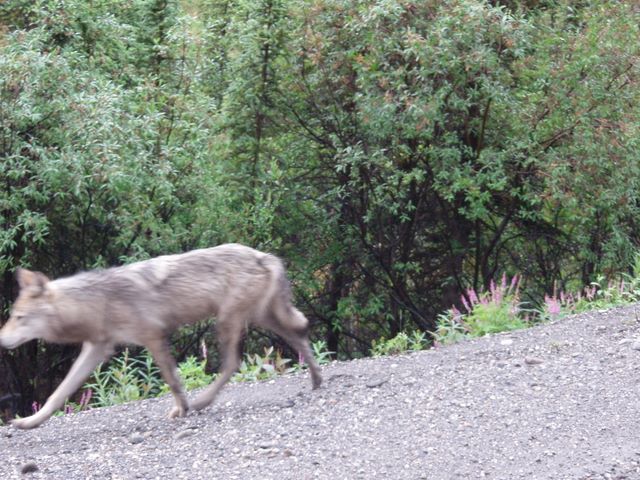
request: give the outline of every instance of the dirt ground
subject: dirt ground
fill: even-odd
[[[203,411],[171,422],[165,418],[173,400],[167,397],[55,418],[33,431],[19,431],[9,427],[0,427],[0,478],[66,479],[464,479],[640,479],[640,306],[584,314],[527,330],[491,336],[439,349],[392,357],[333,363],[323,368],[324,386],[312,393],[307,372],[262,383],[228,385],[215,405]]]

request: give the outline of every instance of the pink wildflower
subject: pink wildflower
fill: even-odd
[[[557,298],[555,296],[551,297],[547,295],[545,295],[545,304],[547,308],[548,313],[552,316],[554,316],[558,315],[561,311],[561,305]]]

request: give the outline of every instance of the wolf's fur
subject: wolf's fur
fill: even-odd
[[[110,269],[91,271],[51,281],[42,273],[21,269],[17,271],[20,292],[8,321],[0,332],[0,347],[14,348],[30,340],[38,338],[57,343],[82,343],[81,353],[60,385],[35,415],[12,422],[18,428],[33,428],[44,422],[64,403],[65,399],[80,387],[98,364],[108,358],[118,344],[142,344],[151,352],[175,398],[175,404],[169,417],[184,416],[189,408],[198,410],[210,405],[219,391],[237,369],[241,359],[241,341],[250,325],[264,327],[279,335],[303,355],[309,365],[313,388],[317,388],[322,381],[319,369],[312,355],[307,336],[308,322],[304,315],[292,305],[290,287],[281,261],[275,257],[238,244],[227,244],[176,255],[169,255]],[[168,334],[181,325],[194,323],[212,316],[216,317],[216,328],[222,362],[221,375],[189,405],[177,374],[176,363],[170,353],[167,338]]]

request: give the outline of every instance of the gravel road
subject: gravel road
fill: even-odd
[[[306,372],[261,383],[228,385],[215,405],[197,414],[171,421],[164,420],[173,400],[167,397],[54,418],[36,430],[18,431],[9,427],[0,427],[0,478],[43,479],[296,479],[640,479],[640,306],[584,314],[526,330],[482,338],[439,349],[392,357],[333,363],[323,368],[324,386],[313,393]]]

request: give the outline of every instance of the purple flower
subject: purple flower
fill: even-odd
[[[553,316],[558,315],[561,311],[561,305],[557,298],[555,296],[551,297],[547,295],[545,295],[545,303],[548,313]]]
[[[203,359],[206,360],[207,360],[208,356],[208,352],[206,344],[204,340],[202,340],[201,343],[201,354]]]
[[[464,295],[461,296],[461,300],[462,302],[464,307],[469,314],[471,312],[471,308],[466,299]]]
[[[80,401],[80,410],[83,410],[87,408],[90,402],[92,395],[92,390],[90,389],[86,389],[81,396]]]
[[[517,287],[519,283],[519,278],[517,274],[513,276],[511,282],[509,289],[510,292],[514,291]]]
[[[479,303],[479,300],[475,290],[470,288],[470,289],[467,290],[467,295],[472,305]]]

